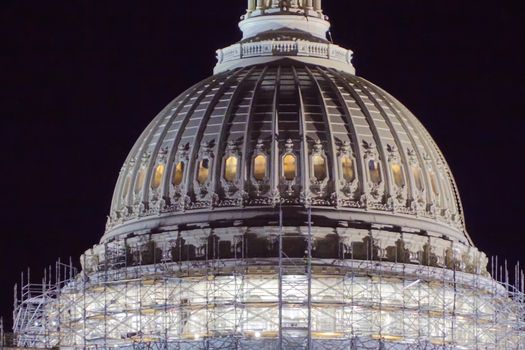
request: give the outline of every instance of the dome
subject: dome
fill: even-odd
[[[380,225],[393,228],[408,228],[424,234],[438,236],[469,245],[470,241],[465,230],[459,197],[450,169],[432,138],[414,115],[398,101],[379,87],[358,76],[337,69],[283,58],[263,64],[240,67],[216,74],[188,89],[167,106],[150,124],[136,142],[124,164],[114,192],[109,223],[103,241],[124,235],[167,231],[176,226],[197,224],[218,225],[235,222],[245,225],[276,222],[276,205],[294,215],[284,223],[292,225],[307,221],[306,208],[311,208],[315,226],[354,225]]]

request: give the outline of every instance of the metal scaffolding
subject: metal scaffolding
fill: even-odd
[[[246,236],[235,236],[234,258],[221,259],[218,240],[207,239],[202,260],[173,260],[173,242],[166,242],[166,247],[151,245],[149,251],[124,241],[114,241],[105,244],[105,258],[95,273],[77,272],[71,263],[67,265],[58,262],[53,269],[48,269],[40,284],[31,282],[29,275],[22,277],[20,288],[15,289],[14,329],[17,345],[22,347],[92,349],[164,349],[187,350],[230,349],[288,350],[301,349],[329,350],[368,349],[472,349],[525,350],[525,278],[518,265],[512,279],[506,266],[499,266],[495,258],[491,264],[492,278],[478,273],[468,273],[446,268],[368,259],[321,259],[312,257],[312,243],[316,228],[309,224],[306,230],[298,233],[306,242],[304,257],[291,257],[285,246],[291,235],[284,233],[280,211],[280,232],[273,239],[278,249],[277,258],[249,258],[245,253]],[[144,263],[128,266],[130,254]],[[374,255],[373,245],[365,247],[370,257]]]

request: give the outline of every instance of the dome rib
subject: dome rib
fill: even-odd
[[[238,98],[246,84],[248,79],[256,68],[254,65],[247,70],[241,78],[228,103],[220,129],[217,138],[218,141],[215,147],[216,154],[218,155],[225,154],[226,148],[229,143],[225,134],[225,130],[229,125],[232,115],[232,111],[235,106],[234,102],[238,102]],[[213,164],[213,182],[211,186],[212,189],[212,193],[220,193],[220,182],[222,163],[219,159]],[[244,153],[241,153],[241,160],[244,156]]]
[[[438,202],[440,207],[444,207],[451,204],[455,209],[456,205],[453,201],[447,200],[446,195],[450,189],[444,187],[442,179],[443,178],[442,173],[443,170],[438,163],[444,164],[442,160],[436,160],[434,153],[436,152],[436,148],[428,144],[429,139],[429,135],[425,133],[415,118],[410,118],[406,115],[412,115],[409,110],[403,107],[402,113],[407,124],[411,126],[413,130],[412,135],[419,135],[420,144],[424,150],[424,154],[429,158],[428,162],[429,162],[435,177],[439,177],[440,179],[436,179],[432,185],[431,176],[423,158],[421,165],[422,164],[427,174],[428,184],[426,189],[431,196],[430,203]],[[433,186],[439,186],[439,195],[437,196],[433,189]],[[399,101],[397,105],[401,105]],[[419,155],[419,152],[415,153]]]
[[[165,138],[167,134],[171,128],[175,120],[177,115],[185,102],[190,98],[191,94],[187,94],[185,98],[181,100],[177,106],[165,121],[165,126],[160,130],[160,134],[158,137],[158,141],[156,142],[149,158],[149,162],[147,167],[147,171],[144,183],[144,188],[142,196],[142,203],[149,203],[151,198],[150,193],[152,191],[151,186],[153,172],[156,167],[162,159],[160,159],[160,153],[165,142]],[[154,200],[158,201],[160,198],[164,198],[165,194],[163,191],[163,187],[160,187],[160,195]],[[160,124],[158,124],[156,129],[157,133],[160,128]],[[170,177],[165,176],[162,178],[167,179]],[[193,89],[191,93],[196,92]],[[147,144],[152,141],[148,140],[150,141],[145,144]]]
[[[411,149],[417,150],[418,146],[412,134],[406,124],[405,120],[407,120],[406,116],[401,116],[400,113],[388,99],[389,98],[383,98],[383,100],[390,110],[394,115],[399,123],[402,127],[411,143]],[[426,200],[427,204],[432,202],[431,185],[429,181],[429,177],[428,170],[426,166],[419,166],[423,174],[423,179],[425,191]],[[412,199],[417,200],[415,181],[413,172],[411,171],[412,165],[407,159],[406,161],[406,170],[412,182]],[[375,92],[377,96],[380,96],[382,92],[374,85],[363,79],[363,85]],[[414,152],[417,159],[418,164],[424,165],[424,161],[420,153],[421,152]]]
[[[367,95],[369,100],[373,103],[383,118],[387,125],[393,138],[397,151],[393,153],[401,158],[401,163],[403,166],[402,175],[408,184],[408,189],[402,204],[404,206],[413,199],[413,186],[409,163],[406,156],[406,149],[400,137],[398,132],[394,126],[390,117],[379,101],[377,96],[370,93],[365,85],[356,80],[353,82]],[[385,171],[391,173],[392,166],[387,158],[385,160],[386,166]],[[392,190],[389,195],[393,198],[398,195]],[[394,184],[392,184],[392,189],[394,188]]]
[[[339,99],[341,105],[344,110],[343,119],[346,123],[347,131],[349,131],[351,147],[358,165],[359,179],[364,179],[366,179],[367,175],[365,169],[364,157],[363,157],[360,146],[363,140],[357,132],[356,127],[353,121],[353,117],[352,112],[340,88],[334,81],[334,77],[338,73],[334,70],[327,70],[327,71],[317,68],[325,77],[327,82],[331,85]],[[361,197],[365,192],[365,185],[362,180],[361,180],[359,184],[358,192]]]
[[[298,112],[300,120],[299,126],[301,141],[301,147],[300,149],[302,157],[301,168],[301,176],[304,178],[303,183],[308,184],[308,177],[306,176],[307,170],[306,164],[307,164],[308,147],[307,144],[307,133],[305,129],[306,125],[304,102],[303,95],[299,78],[297,72],[296,68],[292,66],[292,70],[295,84],[297,92],[298,102],[300,107]]]
[[[243,189],[246,188],[246,180],[249,176],[248,166],[251,164],[251,159],[248,158],[250,146],[252,150],[253,148],[250,142],[248,142],[248,137],[250,133],[252,124],[252,119],[254,107],[257,97],[257,92],[268,70],[268,66],[264,66],[261,72],[254,85],[252,93],[246,115],[245,126],[243,132],[243,138],[242,155],[246,158],[241,164],[241,180],[240,182]]]
[[[238,69],[233,72],[225,81],[218,84],[218,89],[212,97],[212,99],[208,102],[203,115],[198,122],[197,129],[196,127],[197,133],[193,135],[193,146],[190,146],[189,153],[188,173],[193,175],[197,164],[193,161],[197,159],[203,145],[203,138],[206,126],[216,106],[220,99],[227,90],[232,87],[231,83],[240,76],[247,73],[244,69]],[[187,194],[192,189],[195,196],[195,176],[186,176],[184,188]],[[212,171],[205,183],[207,184],[208,189],[214,185],[209,180],[213,181],[214,175]],[[215,155],[215,162],[218,162],[218,155]],[[210,148],[216,146],[210,144]],[[212,169],[214,164],[212,160]],[[206,192],[205,196],[209,196]]]
[[[338,164],[336,160],[337,150],[335,146],[335,141],[334,139],[335,135],[333,130],[331,121],[329,119],[329,114],[326,103],[320,83],[312,72],[308,66],[305,66],[306,70],[317,88],[319,100],[320,100],[322,107],[324,121],[326,125],[328,130],[328,134],[326,138],[328,143],[329,153],[325,152],[327,155],[328,162],[330,163],[332,169],[331,173],[331,178],[333,186],[335,193],[339,193],[340,189],[339,186],[339,181],[334,181],[337,177],[338,168]],[[319,67],[315,67],[314,69],[319,70]]]
[[[375,145],[369,147],[378,151],[381,163],[381,174],[386,180],[384,188],[384,193],[392,194],[392,177],[388,166],[386,153],[381,136],[379,134],[375,121],[362,97],[350,83],[343,78],[341,81],[359,106],[366,119],[374,140]],[[370,190],[367,182],[364,187],[366,196],[370,197]],[[366,176],[363,181],[370,181]],[[365,169],[370,167],[365,163]],[[336,79],[338,79],[340,75],[335,75]],[[364,159],[366,159],[366,151],[365,155]]]
[[[171,188],[170,181],[171,183],[171,175],[174,170],[176,164],[175,159],[180,155],[176,154],[180,151],[181,142],[188,123],[189,123],[194,112],[202,101],[213,88],[218,85],[220,81],[219,77],[207,81],[207,85],[199,95],[195,96],[193,94],[198,88],[194,90],[190,96],[186,99],[185,103],[181,105],[181,109],[174,115],[174,118],[181,117],[180,124],[176,131],[176,134],[174,140],[169,148],[167,159],[167,169],[165,179],[165,188],[163,194],[164,198],[168,198],[168,204],[171,200],[171,191],[167,189]],[[187,166],[184,167],[184,178],[187,178],[186,174],[188,173]],[[184,112],[183,111],[186,107],[188,107],[188,111]],[[171,124],[175,124],[175,120],[174,122]],[[196,99],[192,102],[190,101]],[[227,75],[225,74],[221,76]]]
[[[140,146],[134,156],[130,159],[130,163],[132,170],[130,184],[126,201],[128,206],[138,205],[140,206],[145,200],[143,196],[144,192],[147,192],[147,187],[148,185],[145,178],[142,181],[141,190],[136,193],[135,188],[137,188],[137,177],[145,164],[151,161],[152,156],[151,154],[147,160],[147,149],[156,131],[163,122],[170,119],[174,112],[173,108],[181,102],[182,98],[180,96],[171,103],[155,118],[155,122],[151,124],[149,130],[140,141]]]

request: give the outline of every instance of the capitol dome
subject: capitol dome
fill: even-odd
[[[104,240],[127,234],[149,230],[162,231],[174,225],[242,221],[274,221],[276,205],[295,213],[293,222],[287,221],[286,226],[306,221],[305,208],[311,206],[315,224],[332,226],[338,222],[388,225],[394,227],[409,227],[423,233],[430,232],[464,244],[470,244],[464,226],[460,202],[451,172],[437,146],[419,121],[397,100],[375,85],[350,73],[285,58],[274,62],[238,68],[217,74],[195,85],[171,102],[150,124],[133,147],[122,169],[113,199],[110,221]]]
[[[19,346],[77,349],[270,350],[338,350],[359,349],[403,350],[518,349],[525,344],[525,311],[523,290],[492,278],[487,270],[488,258],[475,247],[466,230],[460,198],[450,168],[428,132],[408,109],[382,89],[355,74],[351,52],[326,39],[330,25],[319,0],[248,0],[248,10],[241,20],[242,40],[218,51],[214,74],[180,94],[153,119],[133,146],[119,174],[103,239],[81,256],[82,270],[78,275],[59,264],[56,276],[70,276],[52,285],[44,279],[43,286],[23,285],[15,302],[15,331]]]

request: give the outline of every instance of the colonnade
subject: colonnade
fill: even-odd
[[[287,3],[288,7],[293,8],[300,8],[312,10],[317,11],[322,11],[322,0],[260,0],[248,0],[248,11],[262,10],[272,8],[277,8],[283,5],[283,2]]]

